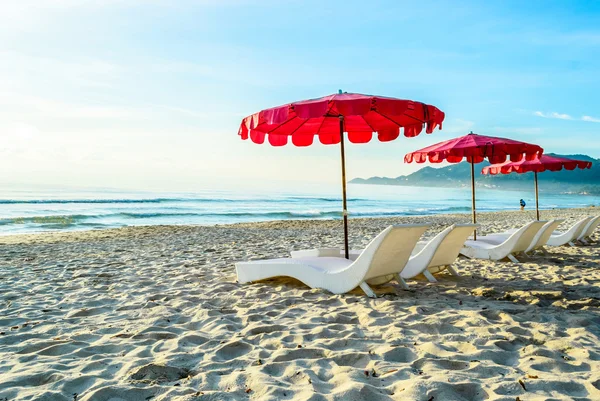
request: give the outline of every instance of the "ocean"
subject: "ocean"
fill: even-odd
[[[272,190],[237,191],[231,190],[211,190],[170,193],[84,190],[38,191],[13,190],[0,194],[0,235],[58,231],[84,230],[143,225],[205,225],[290,219],[341,219],[341,200],[340,187],[332,186],[309,190],[284,191]],[[432,215],[446,213],[471,213],[471,188],[445,188],[361,185],[349,184],[348,189],[348,208],[350,217],[373,217],[419,215]],[[528,211],[535,208],[534,192],[477,189],[477,211],[495,211],[518,210],[521,197],[526,201]],[[540,209],[600,206],[600,197],[569,194],[540,193]]]

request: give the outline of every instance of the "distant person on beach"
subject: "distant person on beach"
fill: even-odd
[[[520,205],[521,211],[523,211],[526,205],[526,202],[522,199],[520,199]]]

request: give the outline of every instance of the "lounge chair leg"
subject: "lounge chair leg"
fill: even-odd
[[[544,254],[542,255],[547,255],[549,254],[546,249],[543,246],[539,248],[539,252],[540,251]]]
[[[428,281],[433,283],[437,282],[437,281],[433,275],[426,269],[423,271],[423,275],[428,279]]]
[[[507,258],[510,260],[515,263],[520,263],[520,262],[514,255],[510,254],[509,255],[508,253]]]
[[[398,282],[402,288],[407,290],[409,289],[408,285],[404,279],[399,275],[401,274],[396,273],[395,276]]]
[[[377,296],[375,293],[366,282],[363,281],[360,285],[360,287],[365,293],[368,297],[373,298],[377,298]]]
[[[458,277],[460,275],[457,272],[452,266],[448,265],[447,267],[446,265],[446,269],[453,275]]]

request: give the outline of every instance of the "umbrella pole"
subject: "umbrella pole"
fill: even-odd
[[[472,197],[472,220],[473,224],[476,224],[476,215],[475,188],[474,167],[474,162],[471,162],[471,177]],[[477,240],[477,232],[478,231],[474,230],[474,240]]]
[[[349,260],[348,229],[348,218],[347,207],[346,184],[345,157],[344,138],[344,117],[340,115],[339,119],[340,127],[340,142],[342,177],[343,206],[343,214],[344,236],[344,242],[345,258]]]
[[[539,205],[538,184],[538,176],[537,172],[534,172],[535,178],[535,189],[536,207],[536,213],[537,219],[539,222],[540,218]]]

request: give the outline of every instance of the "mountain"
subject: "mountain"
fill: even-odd
[[[471,167],[469,163],[463,162],[439,168],[427,166],[411,174],[394,178],[385,177],[355,178],[350,183],[358,184],[395,185],[435,187],[458,187],[471,185]],[[556,172],[546,172],[537,174],[540,185],[540,191],[549,192],[568,192],[586,194],[600,194],[600,159],[595,159],[586,155],[560,155],[549,153],[548,155],[589,161],[593,163],[591,169],[582,170],[578,169],[571,171],[563,170]],[[503,189],[521,189],[530,188],[533,184],[533,173],[517,174],[481,175],[482,167],[488,166],[489,162],[485,162],[475,165],[476,185],[480,187]]]

